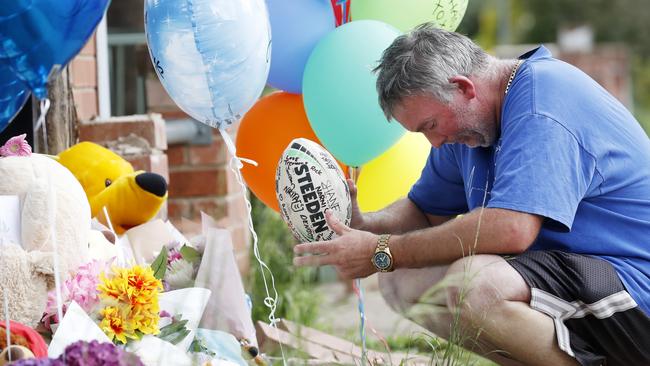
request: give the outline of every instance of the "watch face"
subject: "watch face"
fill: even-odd
[[[383,252],[379,252],[374,254],[373,261],[375,264],[375,266],[381,270],[385,270],[391,267],[391,259],[389,255]]]

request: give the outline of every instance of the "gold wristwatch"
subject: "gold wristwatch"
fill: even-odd
[[[393,271],[393,257],[388,246],[388,244],[391,234],[381,234],[378,239],[377,246],[375,252],[372,257],[371,262],[379,272],[389,272]]]

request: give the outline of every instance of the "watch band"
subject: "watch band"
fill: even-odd
[[[392,234],[381,234],[379,237],[377,247],[378,250],[383,250],[387,248],[388,248],[388,243]]]

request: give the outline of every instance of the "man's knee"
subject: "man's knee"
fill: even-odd
[[[450,311],[462,310],[462,315],[474,318],[491,310],[496,305],[503,301],[526,301],[529,297],[529,288],[519,274],[501,257],[494,255],[478,255],[462,258],[451,264],[443,281],[446,287],[446,304]]]
[[[447,270],[447,266],[438,266],[416,269],[399,269],[390,273],[379,273],[378,278],[380,291],[387,304],[395,311],[401,313],[405,313],[410,310],[412,306],[419,303],[423,295],[427,295],[427,291],[437,284],[442,278]],[[444,295],[439,302],[444,305]]]

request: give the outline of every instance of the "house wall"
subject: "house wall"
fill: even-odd
[[[232,173],[227,166],[228,156],[221,136],[215,130],[211,145],[198,145],[180,144],[167,146],[163,118],[176,118],[185,116],[166,95],[157,79],[148,80],[146,85],[152,89],[151,94],[161,94],[157,96],[146,97],[150,103],[149,112],[162,112],[162,118],[154,114],[121,117],[102,120],[96,118],[98,113],[97,68],[95,37],[94,35],[69,65],[69,70],[75,105],[79,121],[79,136],[81,140],[103,143],[127,136],[132,133],[144,138],[152,148],[152,152],[131,156],[125,156],[136,168],[155,172],[168,178],[169,188],[168,208],[163,213],[178,227],[183,227],[189,236],[198,233],[200,226],[187,225],[187,220],[199,223],[201,210],[211,216],[231,232],[236,257],[241,273],[248,272],[248,253],[250,242],[244,196]]]

